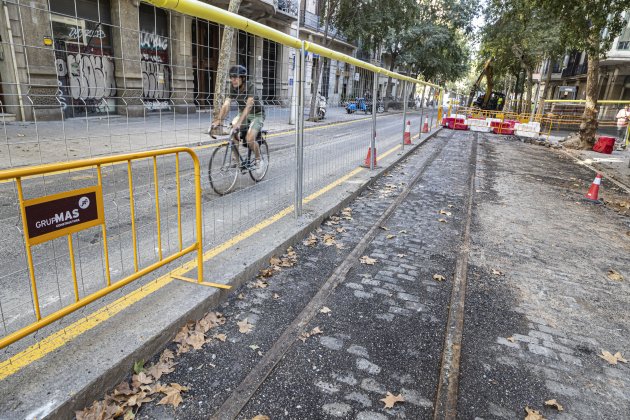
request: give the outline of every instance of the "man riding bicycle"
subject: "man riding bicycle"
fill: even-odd
[[[220,125],[223,120],[229,112],[231,100],[235,100],[238,104],[239,112],[232,127],[231,136],[241,131],[247,131],[245,138],[246,143],[249,148],[254,151],[256,160],[255,165],[256,170],[263,172],[265,171],[267,163],[261,155],[260,150],[256,138],[262,129],[265,116],[264,108],[260,99],[256,96],[254,83],[247,81],[247,69],[241,65],[230,67],[229,74],[231,86],[228,96],[222,106],[217,119],[212,122],[210,129],[211,130]]]

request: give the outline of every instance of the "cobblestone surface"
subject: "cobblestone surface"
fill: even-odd
[[[473,247],[470,259],[459,406],[460,418],[508,419],[524,417],[526,406],[541,410],[546,418],[571,419],[627,419],[630,412],[630,368],[622,363],[612,367],[597,355],[603,350],[630,354],[630,305],[630,289],[629,219],[604,206],[591,205],[581,199],[594,173],[576,165],[559,153],[551,153],[546,149],[492,136],[482,136],[479,156],[477,193],[472,232]],[[605,274],[611,268],[621,272],[626,280],[619,282],[609,280]],[[543,404],[553,398],[563,405],[564,411],[559,413]],[[603,191],[619,193],[614,186],[604,182]],[[504,275],[492,275],[492,269],[501,271]]]

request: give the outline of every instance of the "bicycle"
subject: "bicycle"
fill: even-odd
[[[235,186],[239,173],[243,174],[247,171],[254,182],[260,182],[265,176],[269,167],[269,152],[266,140],[267,130],[261,130],[258,134],[256,140],[259,146],[261,156],[267,163],[262,174],[256,169],[254,153],[247,145],[245,138],[247,131],[247,127],[231,134],[227,142],[221,144],[214,150],[211,156],[208,167],[208,174],[210,183],[213,189],[217,194],[222,195],[228,194]],[[247,148],[247,159],[243,158],[244,154],[241,154],[241,147]],[[209,134],[214,139],[218,138],[212,134]]]

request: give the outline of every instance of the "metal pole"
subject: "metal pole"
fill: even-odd
[[[378,82],[378,73],[374,72],[373,75],[373,82],[372,103],[373,101],[372,110],[372,135],[370,149],[371,147],[370,164],[370,170],[374,169],[376,165],[376,117],[377,99],[376,101]]]
[[[299,52],[298,67],[299,80],[296,80],[297,88],[297,119],[296,142],[296,162],[295,209],[296,218],[302,216],[303,192],[303,147],[304,125],[304,84],[305,72],[304,41],[302,41],[302,45]]]
[[[404,149],[404,137],[406,128],[407,110],[407,102],[408,102],[406,92],[407,84],[404,80],[402,83],[403,89],[403,119],[403,127],[402,146]]]
[[[419,141],[421,140],[422,130],[424,122],[424,95],[426,87],[426,85],[423,85],[423,88],[420,100],[421,106],[421,111],[420,126],[418,139]]]
[[[289,116],[289,124],[294,124],[296,120],[296,112],[299,105],[296,102],[296,89],[297,79],[299,75],[298,65],[299,59],[297,56],[298,52],[296,50],[296,56],[294,57],[293,70],[293,83],[292,90],[290,111]],[[299,40],[300,28],[300,23],[301,11],[298,5],[297,27],[296,36]],[[302,52],[303,48],[302,44],[302,50],[298,51]]]

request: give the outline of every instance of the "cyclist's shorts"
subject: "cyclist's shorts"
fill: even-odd
[[[264,114],[260,113],[249,113],[246,119],[241,126],[241,130],[251,130],[255,131],[255,135],[261,132],[265,118]]]

